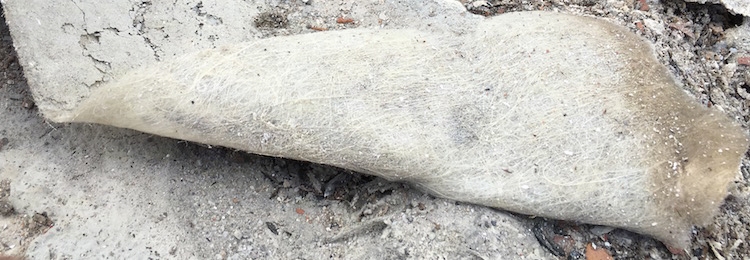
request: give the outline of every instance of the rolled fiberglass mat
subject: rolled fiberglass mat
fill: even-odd
[[[72,113],[56,121],[101,123],[164,136],[239,149],[254,153],[322,163],[409,183],[438,196],[527,214],[618,227],[652,236],[674,247],[687,247],[692,226],[709,224],[726,194],[728,183],[734,178],[748,143],[744,132],[723,113],[703,107],[679,89],[664,67],[657,62],[649,45],[625,29],[599,19],[544,12],[508,13],[480,22],[474,31],[463,35],[407,30],[377,30],[357,29],[272,38],[188,54],[134,70],[97,89]]]

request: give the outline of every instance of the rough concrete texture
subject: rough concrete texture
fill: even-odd
[[[4,115],[9,117],[3,125],[3,136],[11,140],[3,150],[2,178],[12,180],[10,201],[18,213],[33,216],[35,212],[45,212],[55,222],[42,230],[43,234],[30,244],[22,244],[30,233],[24,226],[7,237],[19,238],[4,242],[12,255],[28,247],[26,255],[33,259],[171,258],[178,259],[232,258],[237,259],[398,258],[406,257],[455,258],[512,256],[534,259],[550,256],[517,218],[494,210],[431,197],[396,184],[384,184],[378,179],[360,176],[354,181],[348,172],[304,163],[246,155],[224,150],[207,149],[191,144],[128,131],[89,125],[51,126],[13,102],[3,102]],[[469,15],[458,2],[423,2],[396,3],[351,1],[345,6],[327,1],[308,5],[301,2],[275,3],[234,1],[162,3],[120,2],[104,6],[91,2],[7,1],[3,3],[30,86],[38,100],[42,114],[53,117],[57,108],[70,108],[87,95],[88,89],[129,68],[158,60],[162,57],[275,34],[315,32],[307,27],[385,26],[448,27],[458,31]],[[355,24],[336,24],[336,17],[356,17]],[[15,88],[3,88],[3,100],[13,100]],[[356,191],[341,190],[339,186],[350,187],[353,181],[359,184]],[[46,101],[43,97],[56,97],[73,98]],[[21,214],[15,223],[29,222]],[[285,21],[273,23],[273,17],[284,17]]]
[[[617,258],[654,259],[738,259],[750,253],[746,238],[750,232],[750,216],[747,161],[714,225],[697,231],[691,249],[674,255],[654,240],[619,230],[535,219],[431,197],[404,186],[324,166],[256,156],[101,126],[49,123],[37,115],[26,80],[37,91],[71,91],[77,98],[59,101],[53,108],[40,108],[45,115],[54,116],[54,107],[69,109],[88,94],[88,87],[130,67],[153,62],[161,57],[253,38],[357,27],[400,28],[410,26],[426,29],[436,26],[460,31],[466,19],[476,19],[459,5],[422,1],[240,1],[226,8],[214,2],[230,4],[234,1],[178,1],[167,7],[151,1],[120,1],[121,6],[110,10],[94,3],[2,0],[16,45],[23,58],[25,79],[10,47],[10,38],[4,33],[0,84],[0,178],[10,183],[10,195],[4,196],[5,185],[0,183],[0,207],[5,200],[16,209],[7,216],[0,216],[0,254],[25,254],[32,259],[102,259],[146,258],[183,259],[225,258],[304,259],[334,258],[419,259],[428,258],[467,259],[520,258],[539,259],[566,256],[576,260],[590,255],[592,243]],[[706,104],[720,107],[747,127],[750,50],[741,35],[747,35],[748,23],[720,8],[674,1],[461,1],[473,13],[485,15],[524,10],[548,10],[608,17],[654,43],[660,59],[698,100]],[[132,57],[109,54],[110,48],[122,48]],[[338,17],[353,18],[354,23],[336,23]],[[57,59],[60,64],[27,61]],[[60,71],[77,71],[59,79]]]
[[[176,1],[172,2],[144,1],[119,1],[102,5],[95,1],[5,1],[4,5],[11,32],[16,42],[16,49],[24,64],[26,74],[42,114],[51,119],[57,118],[61,112],[70,110],[89,95],[90,89],[132,68],[158,61],[164,58],[218,46],[247,41],[272,34],[277,35],[315,32],[314,28],[336,29],[350,26],[373,27],[435,29],[461,32],[466,24],[481,18],[470,14],[456,1],[346,1],[342,2],[320,1],[313,2],[285,1],[266,3],[262,1]],[[338,17],[358,19],[349,24],[335,23]],[[38,40],[44,31],[44,38],[53,40]]]

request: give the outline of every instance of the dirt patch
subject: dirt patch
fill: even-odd
[[[22,256],[33,239],[47,230],[54,225],[46,213],[38,213],[30,216],[17,213],[10,199],[12,193],[11,186],[11,180],[3,178],[0,182],[0,259],[15,260],[10,255]],[[13,48],[12,41],[5,23],[4,17],[0,17],[0,88],[12,88],[14,93],[10,96],[11,101],[19,102],[20,106],[26,109],[34,109],[33,100],[25,84],[25,79]],[[10,148],[14,145],[9,138],[3,136],[7,133],[0,131],[0,157],[5,150]]]
[[[9,201],[10,193],[10,180],[0,180],[0,216],[6,217],[11,215],[14,213],[14,209],[12,205]]]
[[[35,237],[45,232],[54,226],[52,220],[48,217],[46,213],[36,213],[31,216],[15,214],[16,213],[9,199],[11,192],[11,181],[6,179],[0,181],[0,259],[4,255],[22,255]]]
[[[258,15],[255,20],[255,26],[260,29],[267,29],[271,28],[275,29],[288,28],[288,20],[285,14],[278,12],[265,12]]]

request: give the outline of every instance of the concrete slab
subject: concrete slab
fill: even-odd
[[[34,0],[30,1],[3,1],[12,36],[17,41],[16,48],[38,105],[44,116],[53,120],[73,108],[89,95],[90,90],[133,68],[178,55],[208,48],[247,41],[271,35],[311,33],[321,29],[343,29],[351,27],[401,28],[406,27],[430,30],[451,30],[459,33],[481,17],[469,13],[456,1],[321,1],[284,1],[274,2],[233,0],[227,1],[197,1],[183,0],[171,2],[155,1],[117,1],[105,5],[97,1]],[[257,20],[266,20],[273,16],[283,17],[284,23],[255,26]],[[336,22],[339,17],[352,18],[352,23],[344,24]]]
[[[0,178],[13,179],[11,200],[21,214],[48,213],[55,224],[29,246],[28,256],[33,259],[140,258],[190,259],[219,258],[357,258],[364,255],[379,258],[549,258],[553,256],[534,239],[534,225],[523,219],[485,208],[437,199],[398,185],[387,184],[361,176],[349,180],[342,201],[319,197],[312,178],[324,187],[341,173],[336,169],[262,157],[241,155],[225,150],[216,150],[135,132],[98,126],[50,124],[25,108],[24,85],[16,82],[0,90],[4,120],[0,132],[11,141],[1,149]],[[466,12],[459,3],[439,1],[175,1],[169,4],[152,1],[121,1],[104,6],[96,1],[34,1],[4,0],[3,5],[27,79],[42,114],[53,119],[67,112],[88,96],[90,89],[119,76],[126,70],[188,52],[240,41],[249,41],[263,37],[359,27],[380,28],[417,28],[425,30],[454,30],[457,34],[481,18]],[[564,10],[615,17],[625,14],[623,23],[658,43],[668,37],[683,38],[675,28],[667,28],[664,38],[636,26],[643,19],[664,20],[665,9],[655,2],[651,6],[659,15],[634,11],[631,6],[607,3],[601,11],[582,2]],[[621,256],[670,254],[651,240],[615,231],[608,249]],[[711,79],[701,74],[697,82],[685,75],[688,89]],[[518,5],[525,9],[554,8],[533,1]],[[731,112],[741,108],[716,100],[711,101]],[[589,238],[573,240],[582,253]],[[491,6],[488,0],[465,3],[476,7]],[[335,22],[340,16],[354,19],[354,24]],[[724,252],[731,252],[732,241],[728,241]],[[684,55],[675,47],[669,54]]]
[[[686,0],[686,2],[690,2],[702,4],[707,4],[705,3],[713,4],[717,4],[722,5],[732,12],[736,14],[742,15],[747,17],[750,16],[750,2],[742,0]]]
[[[527,259],[547,258],[552,256],[539,246],[525,224],[514,217],[491,209],[434,198],[400,185],[323,166],[248,155],[223,149],[217,150],[131,131],[92,125],[53,125],[11,102],[3,102],[4,120],[2,133],[10,142],[3,149],[0,177],[12,180],[10,202],[20,214],[29,216],[44,212],[54,223],[30,244],[24,242],[28,232],[10,233],[18,239],[9,242],[11,254],[24,253],[29,259],[208,259],[317,259],[322,258],[375,259],[412,257],[439,258],[497,257],[510,256]],[[355,27],[446,29],[460,31],[463,25],[482,18],[468,13],[456,2],[430,1],[359,1],[271,2],[239,1],[121,1],[103,4],[98,1],[2,1],[19,58],[40,111],[44,116],[53,119],[71,109],[88,96],[90,90],[132,68],[191,51],[274,35],[313,33],[322,28],[331,30]],[[277,14],[288,18],[282,26],[256,27],[256,19]],[[1,100],[12,100],[26,90],[6,86],[0,91]],[[336,23],[338,17],[353,18],[353,23]],[[339,194],[357,185],[359,192]],[[330,198],[325,198],[323,192],[331,192]]]

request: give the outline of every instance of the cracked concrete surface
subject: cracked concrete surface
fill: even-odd
[[[394,28],[405,27],[450,30],[460,33],[466,26],[481,17],[469,14],[458,2],[442,1],[347,1],[341,2],[319,1],[312,5],[297,1],[273,1],[269,2],[233,0],[229,1],[201,1],[181,0],[170,2],[132,1],[117,1],[103,5],[96,1],[76,0],[62,1],[31,0],[27,1],[7,1],[3,2],[7,19],[13,21],[10,25],[11,33],[17,41],[16,48],[25,68],[40,109],[45,116],[53,120],[63,113],[72,109],[89,94],[89,90],[132,68],[158,61],[164,58],[208,48],[247,41],[266,36],[315,32],[311,26],[339,29],[347,28],[335,23],[335,19],[344,15],[357,18],[356,26]],[[289,16],[290,21],[288,27],[271,30],[258,29],[253,26],[256,18],[261,12],[279,12]]]
[[[13,180],[11,202],[21,214],[48,213],[54,225],[29,244],[21,244],[30,259],[97,259],[114,258],[221,259],[358,258],[446,257],[451,258],[512,256],[533,259],[550,257],[518,218],[491,209],[434,198],[401,185],[385,184],[369,177],[334,177],[352,175],[332,168],[256,156],[241,155],[221,149],[207,149],[192,144],[104,126],[49,124],[12,102],[1,104],[8,118],[0,131],[12,141],[3,152],[0,177]],[[19,58],[41,113],[53,119],[87,97],[90,90],[132,68],[184,53],[267,36],[316,32],[310,28],[341,29],[360,26],[393,28],[406,27],[462,31],[462,27],[483,18],[469,14],[458,2],[428,1],[369,1],[317,2],[313,5],[289,1],[120,1],[104,4],[98,1],[56,0],[2,1]],[[255,19],[262,13],[282,13],[289,19],[281,28],[255,28]],[[2,98],[24,92],[23,88],[7,87],[0,92]],[[356,19],[353,24],[338,24],[335,19],[344,16]],[[355,190],[342,195],[339,184]],[[318,183],[319,188],[306,189],[308,182]]]

